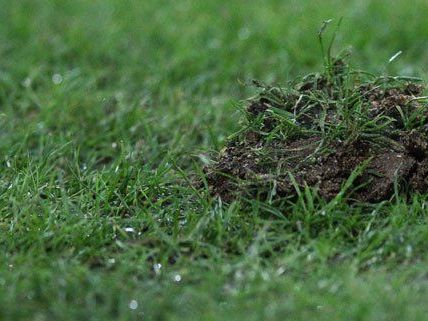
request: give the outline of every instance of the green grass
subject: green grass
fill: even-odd
[[[323,19],[344,17],[336,46],[354,46],[353,62],[371,72],[428,77],[428,29],[426,1],[274,1],[162,1],[88,1],[0,0],[0,294],[0,319],[5,320],[321,320],[426,320],[428,297],[427,256],[428,236],[427,194],[369,206],[353,206],[340,202],[331,207],[303,196],[287,213],[255,200],[247,207],[238,202],[227,205],[190,185],[194,176],[201,176],[201,168],[211,151],[221,149],[227,137],[239,128],[241,100],[255,94],[254,89],[240,84],[255,78],[268,83],[283,83],[295,76],[318,70],[323,63],[316,34]],[[404,53],[391,64],[387,60],[401,49]]]

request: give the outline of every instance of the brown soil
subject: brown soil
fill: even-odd
[[[415,111],[426,107],[415,98],[422,94],[423,87],[413,83],[385,84],[378,86],[374,81],[367,84],[357,82],[353,90],[359,94],[357,99],[364,108],[368,119],[383,119],[387,117],[391,122],[386,123],[381,136],[374,138],[356,134],[349,130],[349,137],[345,136],[328,140],[321,134],[319,118],[325,116],[325,121],[331,128],[344,122],[343,115],[337,111],[337,104],[309,103],[309,97],[322,94],[338,102],[341,96],[323,77],[313,78],[295,86],[286,93],[275,93],[274,97],[266,95],[267,90],[249,104],[247,111],[249,123],[259,121],[261,127],[246,130],[231,141],[218,156],[213,164],[205,169],[212,194],[221,196],[223,200],[230,201],[239,196],[253,197],[258,196],[265,197],[274,191],[275,197],[282,198],[296,196],[296,182],[299,187],[309,186],[317,189],[320,196],[328,200],[334,198],[341,190],[353,171],[361,164],[367,164],[346,194],[350,199],[367,202],[376,202],[389,199],[393,195],[396,185],[402,191],[426,191],[428,187],[428,148],[426,112],[415,114],[414,120],[415,124],[411,129],[403,123],[402,114],[410,115]],[[278,125],[278,120],[271,116],[270,110],[273,106],[296,114],[306,108],[296,120],[296,124],[305,130],[302,134],[266,139],[266,135],[273,132]]]

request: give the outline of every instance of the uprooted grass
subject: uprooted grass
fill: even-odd
[[[409,77],[378,76],[351,68],[347,61],[348,57],[346,53],[336,58],[327,58],[323,73],[310,74],[302,79],[290,82],[284,87],[266,85],[259,82],[253,83],[262,90],[256,97],[251,98],[246,113],[246,124],[231,139],[214,164],[206,169],[212,192],[227,200],[235,199],[240,196],[279,199],[295,196],[305,186],[314,187],[323,198],[330,200],[340,197],[347,197],[366,202],[376,202],[388,199],[397,191],[423,192],[427,187],[428,158],[427,129],[428,111],[426,97],[422,95],[424,87],[420,79]]]

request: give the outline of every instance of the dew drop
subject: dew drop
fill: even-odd
[[[31,87],[32,81],[32,79],[28,77],[22,82],[22,85],[26,88],[27,88]]]
[[[131,300],[129,303],[129,308],[132,310],[136,310],[138,307],[138,302],[135,300]]]
[[[128,227],[124,228],[124,231],[130,233],[134,233],[135,231],[135,229],[131,227]]]
[[[156,275],[159,275],[161,272],[162,264],[158,263],[154,263],[156,264],[153,264],[153,269]]]
[[[250,30],[247,28],[243,28],[239,30],[238,36],[240,40],[245,40],[249,38],[251,34]]]
[[[57,73],[52,76],[52,80],[55,85],[58,85],[62,83],[63,79],[63,77],[59,74]]]

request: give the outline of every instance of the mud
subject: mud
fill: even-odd
[[[343,83],[343,76],[329,80],[324,76],[315,75],[285,90],[269,87],[264,89],[257,98],[248,103],[247,114],[248,126],[232,139],[205,170],[211,193],[219,196],[225,201],[231,201],[238,197],[283,198],[296,196],[297,190],[306,186],[316,189],[321,197],[331,200],[339,193],[352,173],[360,166],[361,171],[345,194],[349,201],[376,202],[389,199],[397,190],[402,193],[425,192],[428,187],[428,136],[427,106],[418,98],[423,93],[423,86],[410,81],[378,78],[365,82],[355,79],[350,89],[336,88]],[[272,116],[272,109],[289,112],[293,125],[285,128],[282,120]],[[287,131],[284,135],[274,135],[282,125]]]

